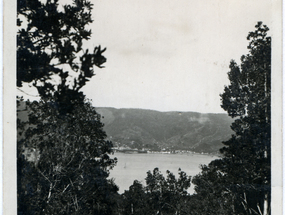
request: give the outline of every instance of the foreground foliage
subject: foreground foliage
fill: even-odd
[[[106,140],[106,136],[99,116],[92,105],[85,99],[85,95],[80,91],[90,78],[95,75],[94,70],[95,66],[101,68],[106,59],[102,54],[105,50],[97,46],[92,53],[83,49],[83,42],[91,37],[91,31],[86,28],[92,21],[91,17],[92,3],[87,0],[72,0],[70,4],[61,6],[58,0],[17,0],[17,11],[17,86],[20,91],[26,83],[36,88],[41,99],[33,102],[18,100],[19,106],[17,128],[18,132],[17,147],[18,214],[114,214],[116,210],[116,198],[118,188],[111,180],[107,179],[110,171],[117,161],[108,157],[112,152],[112,143]],[[22,116],[28,114],[28,118]],[[23,104],[25,110],[21,109]]]
[[[25,84],[29,84],[36,88],[41,98],[45,101],[53,99],[60,109],[61,113],[65,113],[72,109],[74,101],[84,103],[84,94],[80,91],[95,74],[95,67],[103,68],[102,64],[106,62],[106,58],[102,55],[105,50],[98,46],[94,48],[93,52],[84,49],[83,42],[89,40],[92,32],[87,27],[92,22],[91,15],[92,5],[90,1],[86,0],[71,0],[72,4],[60,5],[60,0],[49,0],[45,1],[35,0],[17,0],[17,23],[18,27],[17,38],[17,87],[21,87]]]
[[[76,105],[73,111],[66,115],[58,114],[58,110],[52,107],[51,103],[39,102],[26,102],[25,106],[29,115],[28,121],[18,123],[18,131],[22,135],[18,137],[18,209],[20,214],[112,214],[116,207],[115,197],[118,189],[112,180],[108,180],[109,170],[116,164],[116,159],[111,159],[108,154],[113,153],[111,149],[112,143],[105,140],[106,134],[102,129],[103,125],[100,121],[100,117],[92,106],[86,102],[84,106],[80,105]]]
[[[225,87],[224,92],[221,96],[222,100],[222,108],[227,111],[229,115],[235,119],[231,127],[234,133],[230,139],[224,142],[225,147],[220,150],[224,158],[212,162],[207,166],[202,166],[202,173],[194,177],[193,182],[196,186],[197,199],[204,198],[204,202],[208,205],[207,209],[212,208],[211,214],[270,214],[271,176],[271,95],[271,38],[267,35],[268,27],[259,22],[254,32],[250,32],[247,38],[250,42],[248,47],[249,54],[241,57],[241,64],[239,67],[233,60],[230,64],[230,71],[228,74],[230,82],[229,86]]]
[[[191,177],[187,176],[185,172],[184,172],[179,169],[179,177],[176,179],[175,175],[168,170],[166,179],[161,173],[157,167],[152,172],[150,171],[147,172],[146,182],[146,186],[143,186],[139,181],[135,180],[128,190],[123,193],[122,195],[121,214],[136,214],[140,215],[157,214],[189,214],[187,204],[186,204],[189,199],[189,194],[187,191],[191,184]]]

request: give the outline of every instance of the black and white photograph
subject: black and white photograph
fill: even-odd
[[[14,16],[11,20],[4,22],[4,90],[3,206],[4,214],[33,215],[45,214],[82,215],[274,215],[282,214],[282,87],[281,0],[176,0],[18,0],[13,4],[4,5],[4,18]],[[5,42],[9,40],[12,45],[8,49]]]

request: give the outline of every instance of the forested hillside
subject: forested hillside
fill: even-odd
[[[223,146],[222,141],[229,138],[232,133],[230,126],[233,121],[230,117],[225,114],[207,114],[192,112],[162,112],[150,110],[138,109],[126,109],[104,108],[97,108],[97,112],[101,114],[103,123],[105,124],[104,128],[108,136],[112,141],[115,146],[124,147],[136,148],[140,149],[145,148],[160,150],[162,149],[185,150],[189,150],[197,152],[216,153]]]

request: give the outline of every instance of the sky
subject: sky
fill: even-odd
[[[92,0],[94,7],[92,12],[94,21],[90,26],[92,37],[84,46],[92,50],[98,45],[108,48],[104,54],[107,59],[103,69],[96,68],[96,74],[82,90],[91,101],[95,107],[138,108],[165,111],[192,111],[206,113],[226,113],[220,106],[221,102],[219,94],[223,92],[224,87],[229,84],[227,74],[229,67],[230,60],[234,58],[239,64],[241,55],[248,53],[247,47],[248,43],[246,39],[248,32],[254,31],[257,21],[263,21],[270,29],[271,17],[271,0],[233,0],[229,1],[221,0],[116,0]]]
[[[219,94],[223,92],[224,86],[229,84],[227,76],[228,68],[231,58],[239,62],[241,55],[248,53],[246,37],[249,31],[254,31],[257,21],[263,21],[270,29],[271,14],[270,1],[250,0],[233,0],[229,1],[219,0],[178,0],[174,1],[166,0],[95,0],[94,2],[93,17],[94,21],[91,28],[93,33],[92,39],[88,43],[88,47],[92,48],[99,44],[103,47],[107,47],[105,54],[107,61],[104,69],[96,69],[96,74],[83,90],[96,106],[104,107],[152,109],[162,111],[193,111],[207,113],[226,113],[220,106],[221,102]]]

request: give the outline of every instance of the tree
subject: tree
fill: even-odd
[[[233,214],[237,214],[233,208],[234,200],[231,192],[229,192],[229,185],[227,180],[223,173],[217,168],[222,164],[223,160],[216,160],[207,165],[201,165],[201,173],[193,177],[192,183],[195,184],[195,189],[194,187],[195,193],[191,197],[189,201],[189,208],[191,208],[191,214],[196,215],[203,214],[222,215]]]
[[[122,207],[123,214],[127,215],[129,214],[144,215],[148,215],[150,212],[149,207],[147,203],[148,202],[147,199],[148,197],[146,193],[145,194],[145,190],[144,186],[138,181],[136,179],[131,186],[130,185],[129,190],[126,190],[122,195],[122,203],[121,207]]]
[[[37,102],[25,101],[27,120],[23,120],[20,116],[24,112],[18,111],[17,169],[18,173],[18,214],[114,214],[116,209],[115,199],[118,189],[112,180],[107,179],[110,171],[117,161],[108,157],[112,152],[112,143],[106,140],[106,133],[102,130],[103,125],[100,121],[100,117],[80,90],[94,74],[94,66],[101,68],[106,59],[102,54],[105,50],[99,46],[94,49],[93,53],[83,49],[83,41],[90,39],[91,31],[85,28],[92,22],[91,15],[92,3],[87,0],[73,0],[71,4],[61,6],[58,0],[48,0],[44,3],[39,0],[17,0],[17,24],[19,28],[17,35],[17,85],[20,89],[25,82],[31,84],[37,89],[41,99]],[[19,104],[24,101],[18,100]]]
[[[227,174],[236,179],[242,186],[240,189],[243,201],[246,201],[246,207],[249,210],[260,211],[261,214],[269,214],[270,208],[271,164],[271,69],[271,37],[267,37],[268,28],[259,21],[254,32],[250,32],[247,38],[250,42],[248,48],[250,50],[248,55],[241,57],[241,65],[239,68],[234,61],[231,62],[229,75],[230,85],[225,88],[224,92],[221,96],[222,100],[222,108],[227,111],[230,116],[239,118],[235,120],[231,127],[235,134],[232,138],[224,143],[227,147],[223,147],[224,160],[231,166],[234,171],[227,170]]]
[[[187,191],[191,184],[191,177],[187,176],[185,172],[178,170],[179,177],[177,180],[174,174],[167,170],[167,177],[165,178],[161,173],[157,167],[152,171],[147,171],[146,184],[145,188],[141,183],[135,181],[131,187],[130,185],[129,191],[125,191],[123,195],[124,203],[123,209],[125,214],[189,214],[188,211],[187,202],[190,196]]]
[[[66,115],[57,114],[58,110],[54,108],[49,103],[33,101],[35,102],[26,102],[29,115],[28,126],[21,134],[22,138],[18,138],[18,177],[19,214],[80,214],[112,214],[116,204],[113,199],[119,188],[110,180],[106,178],[109,176],[109,170],[116,164],[116,159],[111,159],[108,154],[112,153],[111,147],[112,143],[105,140],[106,134],[102,129],[103,125],[100,121],[100,117],[90,103],[85,102],[84,106],[80,105],[76,105],[72,112]],[[27,150],[32,151],[30,155],[27,154]]]
[[[216,174],[221,173],[218,180],[214,183],[219,184],[218,189],[222,189],[219,196],[229,193],[226,198],[228,202],[232,202],[232,213],[237,214],[270,214],[270,205],[271,179],[270,175],[271,165],[271,96],[271,39],[267,34],[269,28],[258,21],[255,31],[249,33],[247,38],[250,42],[248,48],[250,53],[241,57],[241,64],[239,67],[236,62],[231,61],[228,76],[230,81],[230,85],[225,87],[224,91],[221,95],[222,104],[221,107],[228,112],[229,116],[235,119],[231,126],[234,133],[228,141],[223,142],[225,146],[220,150],[224,157],[219,161],[214,161],[208,166],[215,170]],[[209,180],[209,168],[204,168],[201,175],[195,177],[194,183],[199,186],[203,186],[201,180]]]
[[[100,46],[94,48],[93,54],[83,48],[83,41],[90,39],[91,31],[85,28],[92,22],[91,15],[92,5],[90,1],[86,0],[72,0],[73,4],[65,5],[61,9],[58,0],[47,0],[45,4],[38,0],[17,0],[17,24],[19,28],[17,35],[17,86],[22,87],[24,83],[30,83],[37,88],[39,94],[44,101],[53,99],[64,112],[71,108],[73,101],[84,103],[84,95],[80,90],[90,78],[94,76],[94,66],[101,68],[106,59],[102,54],[106,49],[102,50]]]

